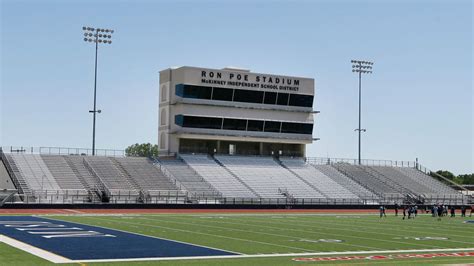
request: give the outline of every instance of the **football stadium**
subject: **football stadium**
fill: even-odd
[[[318,139],[312,137],[314,128],[318,126],[318,110],[313,109],[317,88],[314,78],[252,72],[238,68],[215,69],[183,66],[159,71],[158,156],[142,157],[126,156],[126,151],[60,147],[2,147],[0,153],[0,265],[96,264],[151,265],[224,265],[403,264],[468,263],[474,261],[474,220],[471,208],[474,200],[464,187],[430,170],[417,161],[404,161],[308,157],[305,147]]]

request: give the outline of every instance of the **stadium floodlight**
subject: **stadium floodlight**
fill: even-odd
[[[93,109],[88,112],[93,114],[93,122],[92,145],[92,155],[95,155],[95,142],[96,120],[96,114],[101,112],[101,110],[97,110],[96,105],[96,100],[97,78],[97,65],[98,51],[99,43],[108,44],[112,43],[111,39],[112,35],[99,34],[99,32],[108,32],[113,35],[114,30],[108,29],[104,29],[88,27],[84,26],[83,28],[85,38],[84,39],[85,42],[91,42],[95,43],[95,67],[94,86]]]
[[[362,129],[361,126],[361,75],[364,74],[371,74],[372,72],[372,67],[374,63],[369,61],[353,60],[351,60],[352,66],[352,72],[354,72],[358,73],[359,79],[359,121],[358,128],[354,130],[359,132],[358,133],[358,163],[360,166],[361,162],[361,134],[362,132],[366,132],[366,129]]]

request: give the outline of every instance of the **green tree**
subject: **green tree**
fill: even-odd
[[[457,182],[459,182],[461,184],[470,185],[474,185],[474,173],[472,174],[468,174],[458,175],[456,178]]]
[[[456,176],[452,173],[450,171],[444,170],[438,170],[436,173],[458,184],[465,185],[474,185],[474,173],[472,174],[464,174]],[[449,183],[444,180],[443,180],[438,176],[435,174],[431,174],[433,177],[449,185]]]
[[[448,179],[453,181],[454,180],[456,176],[452,173],[450,171],[444,170],[438,170],[436,173]]]
[[[133,157],[153,157],[153,158],[158,156],[158,147],[157,145],[153,145],[149,143],[145,143],[141,144],[136,143],[127,147],[125,150],[126,156]]]

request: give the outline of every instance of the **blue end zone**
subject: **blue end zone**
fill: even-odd
[[[205,256],[239,255],[238,254],[220,250],[214,249],[152,237],[150,237],[104,228],[73,223],[28,216],[0,216],[0,233],[14,239],[72,260],[117,259],[149,258],[172,257]]]

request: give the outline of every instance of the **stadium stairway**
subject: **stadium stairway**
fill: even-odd
[[[7,170],[10,174],[10,176],[16,187],[19,191],[21,194],[30,195],[32,194],[31,189],[25,179],[22,175],[15,162],[10,155],[11,154],[4,154],[4,153],[0,151],[1,156],[5,166]]]
[[[159,168],[155,167],[150,159],[143,157],[125,157],[127,158],[118,157],[116,158],[111,158],[115,165],[125,173],[135,184],[142,192],[142,201],[149,202],[170,202],[171,198],[184,197],[185,193],[177,188],[175,184],[165,176]]]
[[[325,175],[329,177],[336,182],[362,199],[367,200],[378,200],[378,196],[368,188],[356,182],[340,172],[331,165],[314,165],[310,165]]]
[[[84,163],[92,174],[100,181],[99,184],[103,185],[101,188],[108,198],[109,201],[117,203],[129,203],[138,202],[140,199],[140,190],[135,187],[129,180],[113,163],[108,157],[90,156],[84,158]]]
[[[258,193],[261,197],[273,199],[283,198],[292,199],[319,199],[324,201],[328,198],[323,195],[298,177],[275,161],[272,157],[263,157],[255,156],[255,157],[218,155],[215,158],[241,180]]]
[[[215,188],[210,184],[201,176],[181,159],[176,157],[170,157],[166,158],[160,158],[157,162],[159,167],[163,168],[163,173],[167,174],[171,180],[176,180],[182,188],[189,193],[189,197],[199,200],[200,199],[210,199],[221,198],[222,194]]]
[[[250,187],[239,179],[236,175],[231,172],[216,159],[212,158],[207,155],[189,155],[181,154],[178,156],[202,177],[222,194],[223,197],[230,198],[259,198],[260,196]]]
[[[275,159],[276,162],[281,166],[286,169],[303,182],[314,189],[316,191],[323,196],[327,198],[331,198],[328,195],[328,191],[323,192],[320,188],[316,186],[321,185],[320,181],[316,175],[314,171],[309,172],[304,170],[308,170],[301,164],[297,161],[286,159],[284,163],[281,159]]]
[[[371,174],[356,166],[345,163],[336,163],[331,165],[340,172],[353,180],[368,189],[377,195],[382,197],[386,194],[399,194],[397,190],[393,187],[381,180]],[[402,194],[399,195],[402,196]]]
[[[343,186],[342,186],[331,178],[309,164],[300,158],[280,158],[279,163],[284,167],[290,171],[310,186],[328,198],[335,199],[348,199],[359,200],[360,198],[355,194],[350,191]]]

